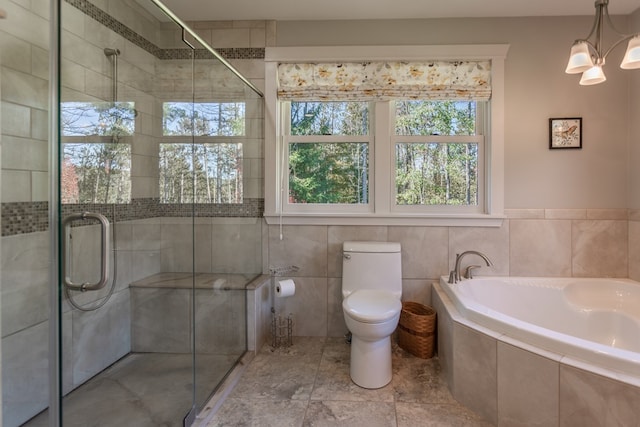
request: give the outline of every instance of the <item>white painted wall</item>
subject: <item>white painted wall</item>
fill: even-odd
[[[444,44],[470,44],[509,43],[510,47],[505,66],[505,208],[552,208],[559,209],[628,208],[628,156],[630,101],[629,84],[633,72],[621,71],[618,66],[625,48],[620,46],[610,55],[605,71],[609,80],[600,86],[584,87],[578,85],[579,76],[564,74],[570,48],[575,39],[585,37],[592,26],[592,17],[543,17],[533,18],[466,19],[302,22],[278,21],[276,46]],[[583,117],[583,150],[548,150],[548,119],[552,117]],[[627,17],[617,17],[613,20],[620,29],[627,28],[631,19]],[[605,46],[611,44],[609,31],[605,36]],[[640,205],[640,188],[637,200]]]

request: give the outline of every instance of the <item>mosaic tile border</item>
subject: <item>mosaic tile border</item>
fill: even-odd
[[[264,59],[264,48],[221,48],[216,50],[220,55],[226,59]],[[159,51],[158,58],[162,60],[191,59],[192,51],[188,49],[177,49],[160,49]],[[195,49],[195,59],[216,59],[207,49]]]
[[[243,204],[163,204],[156,198],[132,199],[130,204],[71,204],[62,206],[62,213],[63,217],[75,212],[88,211],[102,213],[113,223],[114,215],[118,221],[126,221],[162,217],[228,217],[261,218],[264,213],[264,199],[245,199]],[[48,202],[14,202],[1,204],[1,236],[8,236],[48,230]]]
[[[16,202],[12,203],[1,203],[1,232],[2,236],[6,236],[36,232],[41,231],[46,231],[48,228],[48,202]]]
[[[192,50],[186,49],[162,49],[110,15],[87,0],[65,0],[65,2],[76,8],[85,14],[113,31],[134,44],[162,60],[171,59],[190,59]],[[265,55],[265,48],[222,48],[216,50],[222,57],[228,60],[235,59],[264,59]],[[212,59],[211,53],[205,49],[196,49],[195,55],[196,59]]]

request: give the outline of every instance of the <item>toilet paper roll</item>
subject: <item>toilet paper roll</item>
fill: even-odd
[[[290,279],[280,280],[276,285],[276,297],[287,297],[295,295],[295,285],[294,281]]]

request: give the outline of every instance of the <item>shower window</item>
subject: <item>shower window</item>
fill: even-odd
[[[159,181],[161,203],[203,203],[236,204],[243,203],[243,142],[235,142],[245,135],[246,107],[244,102],[164,102],[163,107],[163,129],[164,141],[160,144]],[[193,134],[195,141],[190,140]]]
[[[80,203],[129,203],[131,199],[131,148],[130,139],[135,129],[135,104],[131,102],[63,102],[61,106],[62,161],[61,170],[63,177],[61,181],[61,202],[67,204]]]
[[[243,203],[242,143],[199,143],[192,144],[186,143],[160,143],[160,202],[165,203]]]
[[[133,136],[135,128],[135,102],[62,102],[60,107],[62,136],[110,136],[114,137],[127,136]]]
[[[94,142],[90,143],[62,143],[63,157],[61,168],[62,179],[61,184],[61,198],[63,204],[84,203],[129,203],[131,199],[131,144],[119,143],[107,143]]]
[[[181,102],[164,102],[163,107],[163,135],[168,136],[240,136],[245,136],[245,102],[211,102],[203,103]]]

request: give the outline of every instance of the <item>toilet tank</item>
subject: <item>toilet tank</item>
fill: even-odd
[[[387,290],[400,298],[402,293],[401,250],[401,243],[389,242],[346,241],[343,245],[343,265],[342,292],[344,297],[357,290],[366,289]]]

